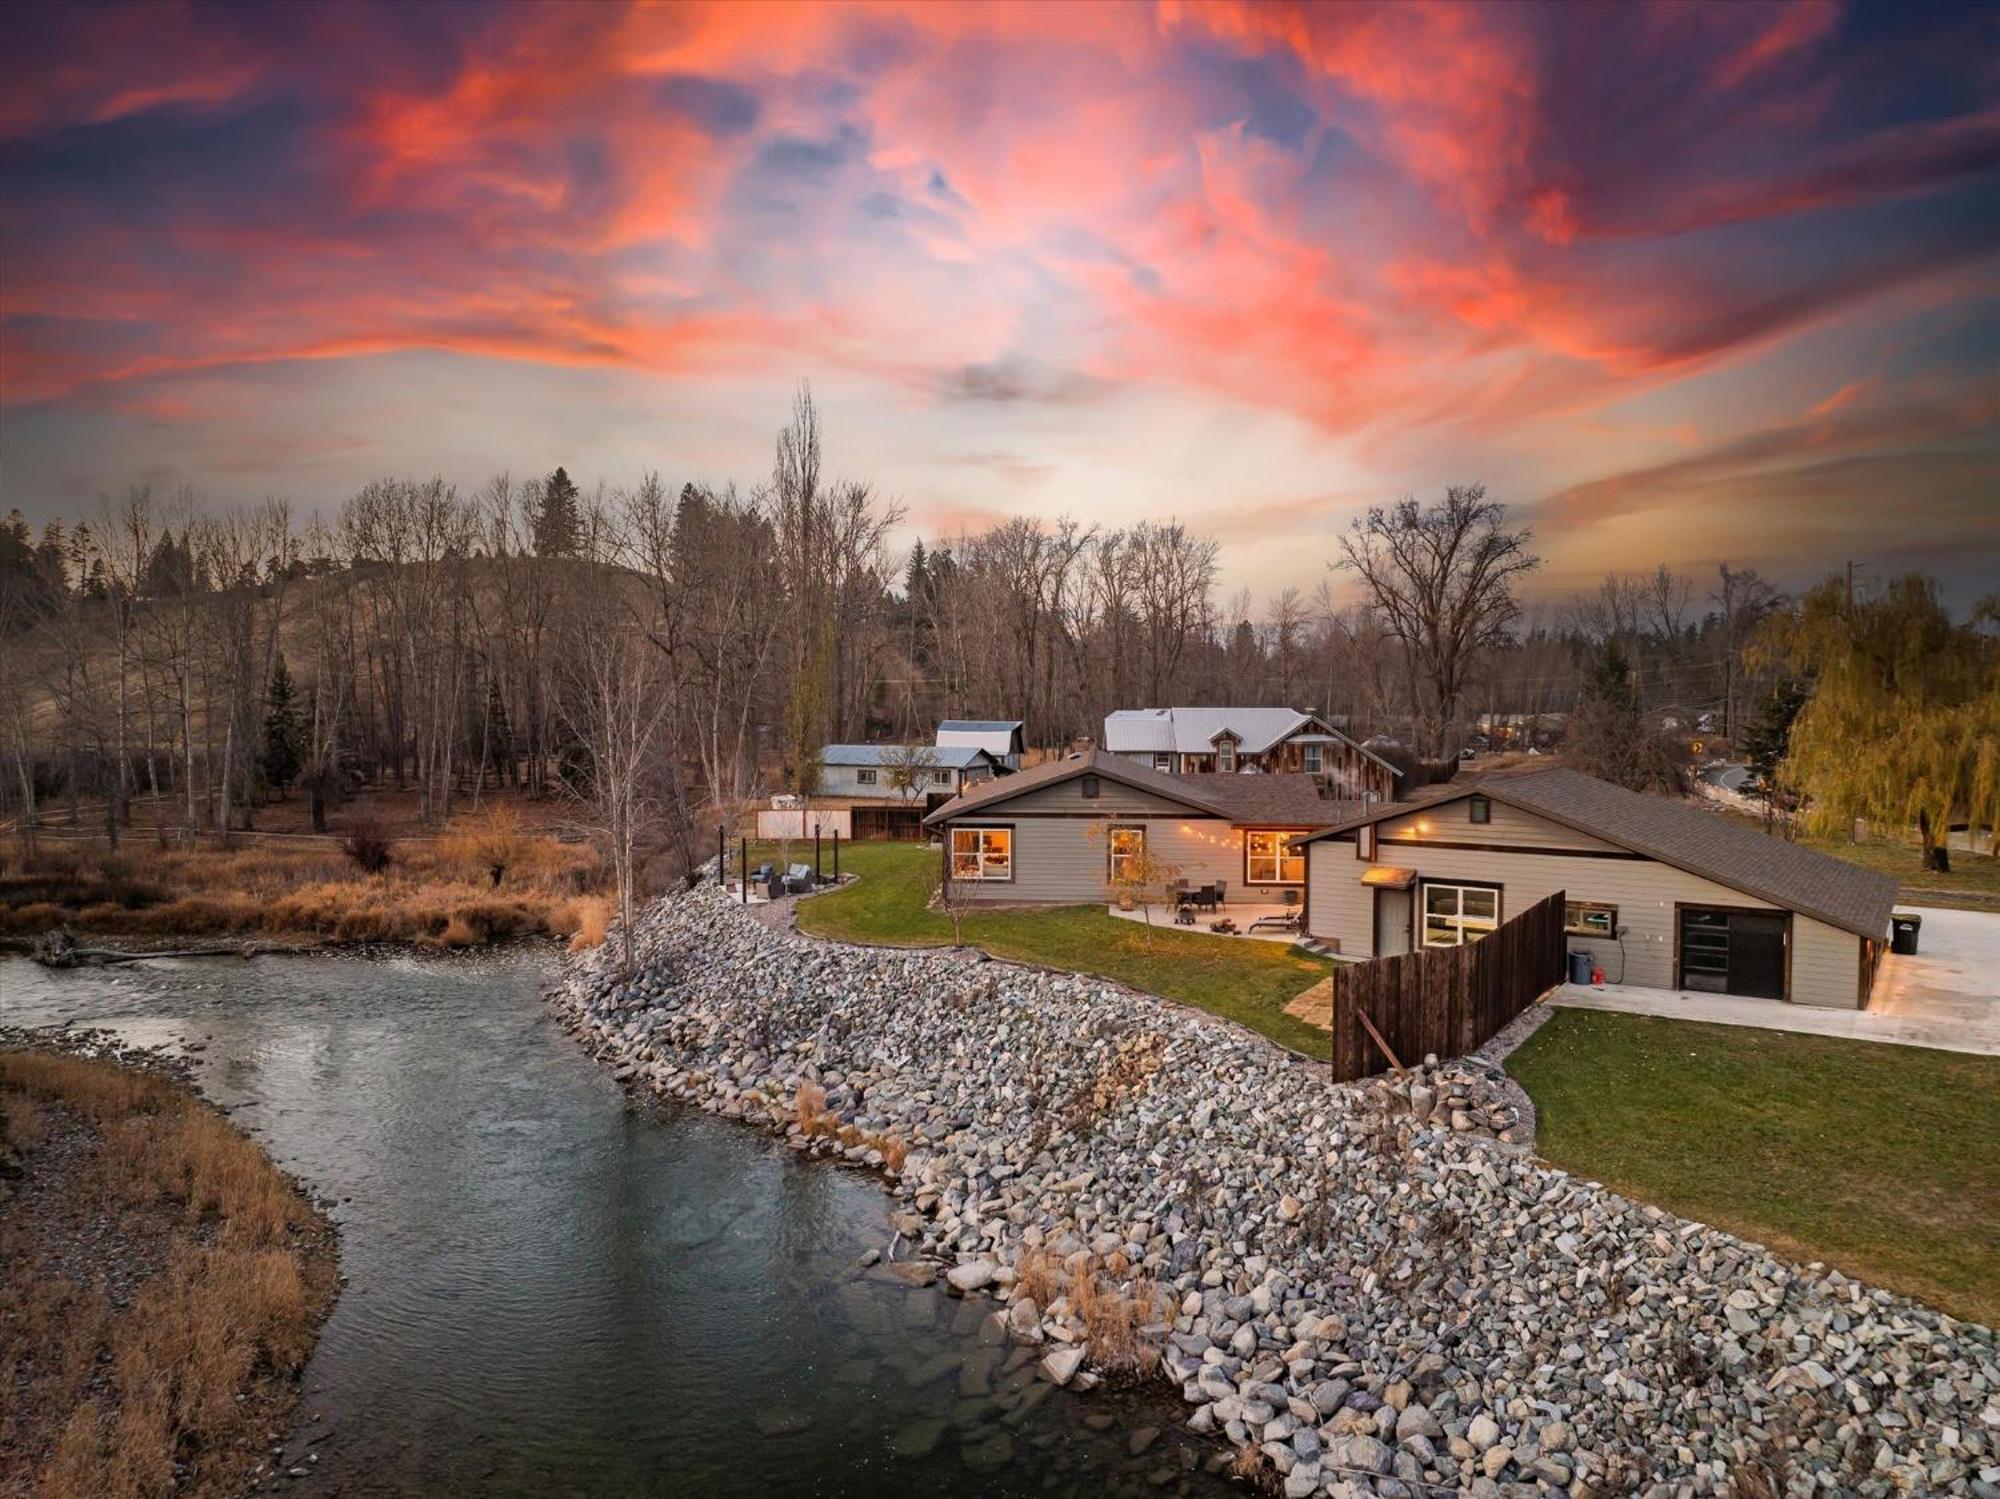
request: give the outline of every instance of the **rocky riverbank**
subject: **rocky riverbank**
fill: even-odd
[[[934,1261],[962,1293],[992,1296],[1011,1336],[1041,1346],[1044,1377],[1073,1387],[1125,1368],[1174,1381],[1194,1408],[1189,1425],[1235,1444],[1239,1467],[1291,1495],[1408,1496],[1434,1492],[1701,1495],[1950,1493],[2000,1499],[2000,1354],[1993,1334],[1817,1267],[1792,1267],[1760,1248],[1540,1166],[1501,1138],[1520,1129],[1508,1095],[1472,1063],[1390,1084],[1332,1087],[1319,1070],[1224,1022],[1096,981],[1023,969],[970,954],[845,948],[766,928],[704,886],[660,904],[645,918],[639,974],[620,981],[597,953],[578,959],[553,997],[579,1035],[627,1081],[787,1133],[796,1145],[884,1170],[918,1276]]]

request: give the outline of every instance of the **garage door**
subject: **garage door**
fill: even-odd
[[[1687,990],[1776,999],[1785,998],[1787,914],[1779,912],[1756,912],[1711,908],[1683,908],[1680,926],[1680,986]]]

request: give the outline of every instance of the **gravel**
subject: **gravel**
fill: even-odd
[[[1193,1408],[1189,1426],[1246,1450],[1274,1490],[1293,1495],[1534,1494],[1971,1494],[2000,1499],[2000,1359],[1992,1332],[1543,1167],[1523,1151],[1532,1126],[1497,1068],[1476,1058],[1350,1086],[1229,1023],[1100,981],[1016,967],[964,952],[843,947],[760,925],[709,885],[663,900],[644,917],[637,974],[620,980],[605,949],[574,961],[551,997],[576,1034],[627,1082],[785,1133],[793,1146],[878,1170],[899,1201],[897,1263],[935,1261],[956,1293],[992,1297],[1009,1336],[1045,1347],[1042,1375],[1075,1391],[1124,1366],[1174,1382]]]

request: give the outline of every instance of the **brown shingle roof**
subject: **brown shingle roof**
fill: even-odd
[[[1634,792],[1574,770],[1555,768],[1526,772],[1502,772],[1452,783],[1454,797],[1477,792],[1748,894],[1871,939],[1884,937],[1899,887],[1892,877],[1771,837],[1684,802]],[[1385,803],[1316,836],[1322,837],[1410,811],[1408,803]]]
[[[1179,777],[1206,797],[1223,805],[1234,822],[1310,828],[1319,828],[1357,815],[1365,808],[1362,802],[1323,799],[1315,778],[1299,773],[1224,774],[1205,773]]]
[[[1180,776],[1154,770],[1124,757],[1095,750],[1074,758],[1050,762],[1021,773],[984,782],[939,807],[924,819],[926,825],[937,824],[995,806],[1031,791],[1088,773],[1179,802],[1198,812],[1239,823],[1318,828],[1358,813],[1361,803],[1323,800],[1313,779],[1301,774],[1215,774]]]
[[[1204,797],[1190,785],[1190,779],[1156,771],[1128,759],[1093,750],[1076,757],[1049,762],[1016,774],[985,782],[943,804],[924,819],[926,826],[965,816],[984,807],[999,804],[1036,789],[1090,773],[1118,783],[1168,797],[1201,812],[1220,817],[1231,815],[1221,803]]]

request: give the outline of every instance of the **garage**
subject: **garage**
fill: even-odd
[[[1679,987],[1691,991],[1774,999],[1786,999],[1789,914],[1782,912],[1723,907],[1679,906]]]

